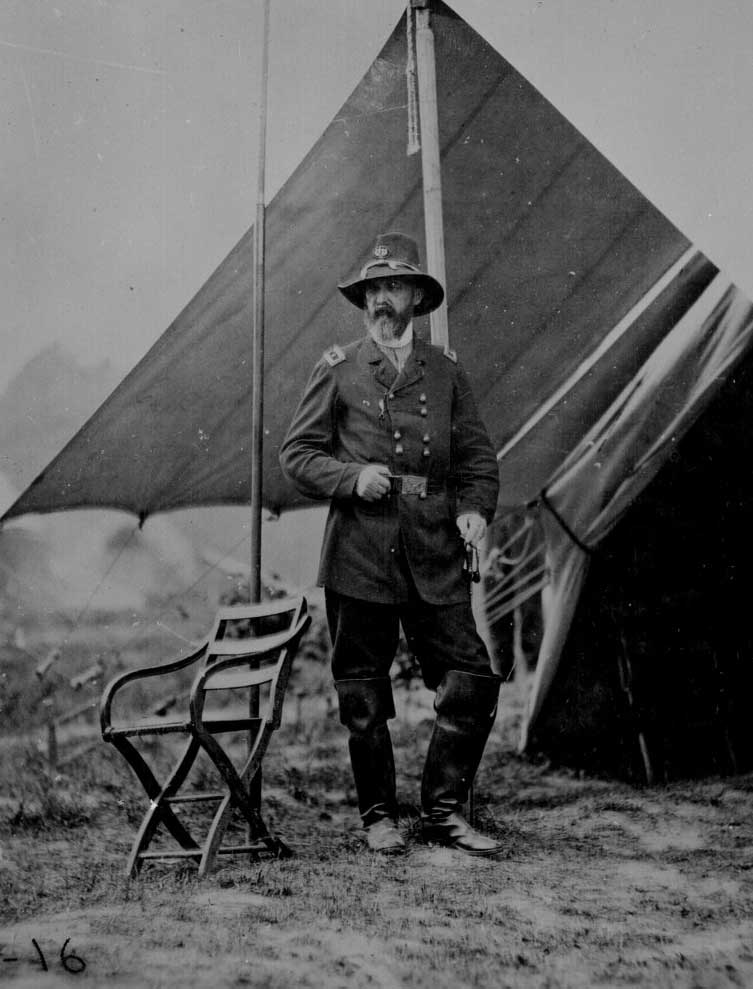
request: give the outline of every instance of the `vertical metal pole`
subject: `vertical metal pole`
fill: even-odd
[[[264,353],[265,283],[265,195],[266,139],[268,89],[270,0],[263,0],[262,54],[259,105],[259,133],[256,212],[254,236],[252,370],[251,455],[251,491],[250,600],[257,603],[261,598],[261,526],[262,504]]]
[[[446,277],[439,136],[434,38],[430,18],[430,0],[412,0],[416,16],[416,50],[419,102],[425,228],[427,258],[427,271],[446,286]],[[449,337],[446,301],[430,315],[431,339],[432,343],[445,347],[449,346]]]
[[[254,237],[252,368],[251,459],[251,501],[250,578],[249,582],[250,602],[261,601],[261,525],[262,511],[264,344],[265,292],[265,188],[267,109],[268,97],[270,14],[270,0],[263,0],[262,54],[258,112],[258,160],[256,210]],[[262,780],[260,768],[249,785],[249,799],[253,807],[260,809]],[[258,688],[252,688],[249,697],[249,717],[259,718],[260,701]],[[248,752],[254,744],[257,732],[251,727],[248,734]],[[252,844],[257,837],[249,823],[247,830],[248,843]]]

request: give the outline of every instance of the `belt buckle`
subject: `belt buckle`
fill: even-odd
[[[405,495],[426,496],[427,492],[427,477],[411,475],[403,475],[402,482],[402,493]]]

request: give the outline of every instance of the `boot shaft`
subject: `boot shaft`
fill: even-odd
[[[348,748],[361,817],[366,827],[382,818],[395,818],[397,811],[395,767],[392,745],[387,720],[396,716],[390,678],[384,677],[334,681],[338,696],[341,723],[349,730]]]
[[[427,752],[422,782],[421,802],[425,813],[431,815],[441,808],[443,814],[459,810],[466,801],[470,787],[479,765],[496,713],[501,678],[452,670],[447,673],[440,684],[435,699],[436,720]]]

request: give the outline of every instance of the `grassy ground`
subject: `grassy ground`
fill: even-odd
[[[431,728],[431,698],[422,690],[398,686],[394,737],[409,852],[398,858],[380,859],[362,848],[344,738],[334,710],[326,665],[314,657],[299,665],[288,696],[284,725],[272,740],[265,770],[266,821],[297,853],[292,860],[223,859],[215,874],[200,882],[191,866],[150,864],[135,881],[124,878],[125,861],[146,802],[125,763],[112,748],[100,743],[89,755],[56,772],[45,766],[42,722],[27,739],[10,718],[0,754],[0,980],[22,987],[69,985],[73,981],[120,987],[254,986],[277,987],[538,987],[642,986],[699,989],[753,984],[753,775],[645,789],[580,776],[519,758],[514,751],[524,691],[508,686],[477,783],[478,823],[505,840],[505,853],[490,861],[422,845],[412,807],[417,799],[421,762]],[[87,964],[76,974],[71,951]],[[201,766],[200,783],[209,784],[209,769]],[[34,938],[49,968],[44,972]]]

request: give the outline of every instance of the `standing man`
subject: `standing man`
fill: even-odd
[[[496,853],[501,845],[473,829],[461,815],[495,715],[500,681],[491,669],[485,646],[477,633],[471,609],[465,549],[480,542],[495,511],[498,491],[498,464],[463,371],[452,351],[443,351],[414,337],[412,318],[436,310],[445,296],[440,282],[421,271],[416,241],[400,233],[381,234],[356,280],[338,286],[347,299],[363,310],[367,336],[342,348],[334,345],[315,366],[281,449],[281,467],[297,488],[310,498],[331,499],[318,578],[323,585],[333,650],[332,663],[341,721],[349,729],[349,751],[367,844],[375,852],[400,852],[406,847],[396,825],[397,810],[395,772],[388,720],[395,716],[390,675],[402,622],[408,645],[419,662],[425,684],[435,692],[436,721],[426,757],[421,789],[423,833],[425,840],[478,855]]]

